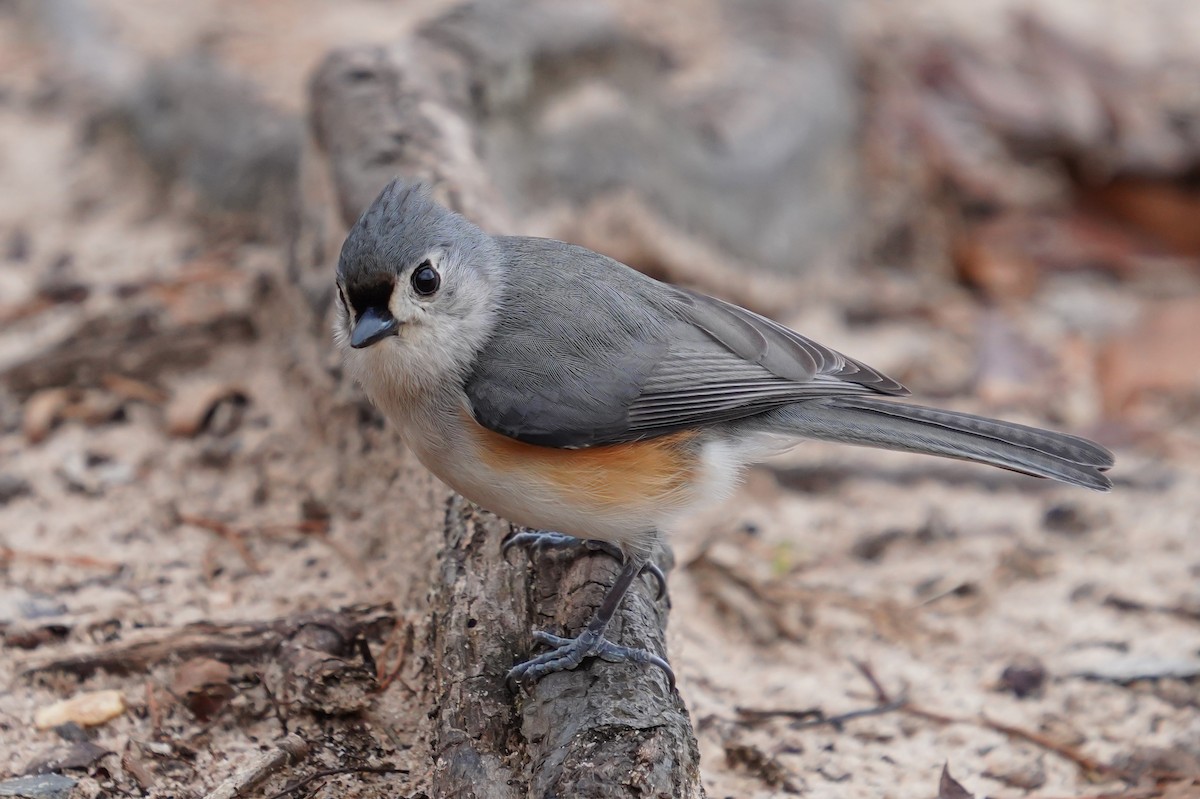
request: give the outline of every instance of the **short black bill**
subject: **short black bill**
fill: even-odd
[[[376,343],[384,338],[398,334],[399,328],[399,323],[388,310],[373,307],[365,309],[357,320],[351,335],[350,343],[353,348],[363,348]]]

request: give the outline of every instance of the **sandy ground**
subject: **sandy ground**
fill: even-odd
[[[975,467],[812,444],[754,471],[735,500],[675,536],[680,567],[671,576],[671,655],[701,743],[706,789],[711,797],[910,797],[935,795],[942,764],[978,796],[1092,796],[1128,787],[1094,764],[1113,765],[1124,773],[1200,774],[1200,417],[1185,407],[1156,408],[1122,426],[1101,422],[1094,376],[1073,371],[1070,328],[1056,312],[1065,304],[1090,303],[1117,320],[1132,319],[1164,292],[1161,284],[1115,284],[1079,275],[1059,276],[1006,318],[1034,348],[1049,354],[1048,393],[973,400],[953,388],[971,382],[977,303],[958,288],[913,277],[882,274],[816,297],[785,321],[904,380],[920,398],[925,380],[941,394],[934,402],[1074,429],[1101,438],[1119,453],[1113,494],[1097,495]],[[36,709],[88,689],[124,690],[132,709],[94,731],[96,743],[119,754],[80,772],[75,796],[113,795],[131,784],[119,756],[150,764],[159,776],[145,796],[200,796],[278,733],[265,700],[248,687],[214,723],[201,726],[176,706],[164,723],[192,754],[157,755],[151,744],[146,687],[170,685],[171,668],[124,676],[101,672],[84,679],[22,676],[31,662],[124,635],[205,620],[265,619],[305,610],[406,597],[404,552],[371,531],[372,512],[339,505],[322,449],[330,437],[277,366],[269,336],[225,343],[207,363],[164,371],[160,386],[176,398],[206,385],[236,385],[249,400],[232,433],[210,430],[193,439],[168,435],[170,404],[124,401],[119,417],[65,421],[34,445],[22,425],[30,410],[11,394],[0,394],[0,479],[25,487],[0,504],[0,717],[0,778],[20,773],[59,739],[31,724]],[[79,110],[47,87],[45,55],[0,4],[0,296],[6,308],[24,302],[55,268],[90,287],[89,309],[120,301],[121,283],[177,279],[214,260],[248,279],[275,270],[278,251],[245,245],[225,253],[196,252],[201,240],[182,212],[160,208],[148,181],[81,142]],[[307,72],[332,44],[392,37],[438,4],[325,3],[307,0],[299,4],[219,2],[172,9],[154,2],[107,2],[121,36],[151,51],[170,52],[217,30],[217,50],[286,107],[299,108]],[[247,555],[211,532],[178,521],[180,515],[230,520],[245,529],[294,524],[311,497],[328,503],[333,521],[328,541],[292,531],[246,536]],[[364,722],[390,762],[403,762],[416,731],[389,723],[403,717],[403,688],[396,684]],[[6,323],[0,333],[0,364],[9,363],[72,310],[63,307]],[[911,299],[912,312],[866,325],[846,325],[835,305],[869,292]],[[373,792],[347,794],[336,779],[310,795],[410,795],[409,777],[372,778]],[[1036,661],[1046,674],[1023,699],[1001,678],[1006,668]],[[831,717],[905,698],[904,708],[834,724],[804,725],[811,709]],[[54,627],[62,630],[34,646],[15,645],[17,634]]]

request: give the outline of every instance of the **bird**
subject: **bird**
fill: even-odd
[[[735,304],[657,280],[590,249],[551,239],[491,234],[433,200],[429,187],[398,178],[387,185],[347,233],[337,262],[334,337],[348,376],[360,386],[426,468],[458,493],[523,531],[504,543],[540,548],[580,544],[615,554],[623,564],[594,614],[574,639],[535,630],[533,639],[548,651],[512,666],[508,684],[527,688],[549,674],[576,668],[589,658],[657,666],[674,686],[674,674],[664,657],[609,641],[604,633],[632,583],[646,570],[664,587],[650,556],[679,519],[731,494],[745,466],[807,440],[823,440],[972,461],[1099,491],[1109,491],[1113,456],[1106,448],[1081,437],[902,401],[909,390],[878,370]]]

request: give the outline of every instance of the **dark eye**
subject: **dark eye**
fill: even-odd
[[[351,316],[349,306],[342,288],[340,284],[336,285],[338,297],[344,311]]]
[[[414,289],[418,295],[425,296],[431,295],[437,291],[440,285],[440,276],[437,271],[433,269],[429,262],[424,262],[416,268],[412,275],[411,282]]]

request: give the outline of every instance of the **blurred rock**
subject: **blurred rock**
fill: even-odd
[[[24,767],[24,775],[37,775],[58,772],[68,769],[84,769],[101,758],[113,752],[89,741],[85,740],[72,743],[70,746],[56,748],[39,756]]]
[[[57,774],[46,774],[42,775],[29,776],[0,781],[0,797],[20,797],[24,799],[68,799],[77,781],[73,779]]]
[[[710,70],[705,79],[683,82],[669,56],[611,17],[599,3],[558,4],[541,0],[510,0],[464,5],[428,25],[421,34],[464,55],[471,66],[471,92],[486,159],[511,206],[529,214],[564,200],[581,209],[619,187],[629,187],[672,225],[697,235],[740,262],[788,273],[807,271],[818,261],[844,263],[857,200],[855,159],[850,145],[858,118],[852,59],[844,32],[845,6],[821,0],[708,1],[728,38],[712,44],[710,58],[723,58],[720,69]]]
[[[1042,759],[1022,755],[1005,747],[987,757],[987,767],[982,776],[997,780],[1011,787],[1026,791],[1031,791],[1042,787],[1046,781],[1046,773]]]
[[[857,539],[851,549],[852,554],[858,559],[872,562],[879,561],[891,546],[907,537],[908,533],[900,528],[890,528],[880,532],[864,534]]]
[[[1068,502],[1055,504],[1047,508],[1043,515],[1042,523],[1044,529],[1050,532],[1068,536],[1077,536],[1088,532],[1094,525],[1094,520],[1087,516],[1078,504]]]
[[[27,480],[18,476],[9,474],[0,474],[0,506],[7,504],[14,499],[32,494],[32,488]]]
[[[102,496],[109,487],[124,484],[132,481],[134,474],[133,468],[127,463],[119,461],[104,453],[76,451],[70,454],[56,471],[69,490],[92,496]]]
[[[1024,655],[1013,658],[1010,664],[1005,667],[1000,676],[998,684],[998,689],[1012,694],[1020,699],[1041,696],[1047,679],[1047,672],[1043,663],[1038,659],[1030,655]]]
[[[278,110],[265,100],[248,81],[224,70],[219,64],[201,54],[148,65],[145,77],[131,98],[117,109],[118,117],[126,123],[143,156],[164,181],[181,183],[198,194],[202,210],[243,215],[253,225],[268,221],[276,225],[277,238],[282,238],[296,194],[302,129],[299,120]]]

